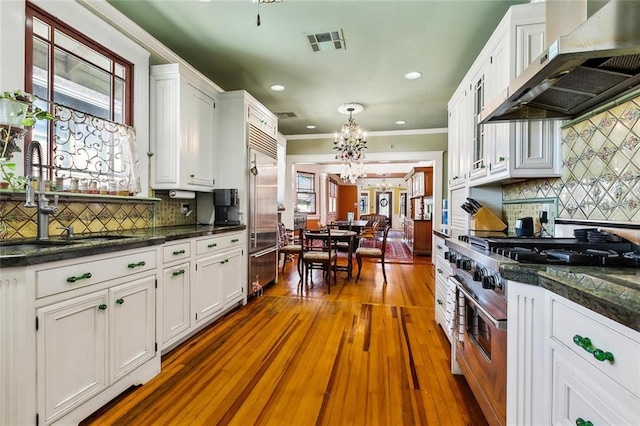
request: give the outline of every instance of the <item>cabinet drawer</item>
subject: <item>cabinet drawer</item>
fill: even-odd
[[[155,269],[156,265],[156,253],[154,249],[149,251],[121,254],[113,257],[78,263],[79,264],[44,269],[36,272],[36,297],[40,298],[67,291],[73,290],[90,285],[127,276],[132,274]]]
[[[221,250],[225,250],[234,247],[242,247],[243,237],[241,234],[236,233],[227,235],[212,237],[203,239],[196,241],[196,255],[198,256],[209,253],[213,253]]]
[[[640,400],[611,379],[602,376],[595,368],[562,347],[557,350],[553,350],[551,358],[552,365],[551,414],[551,424],[569,426],[578,424],[580,418],[585,422],[589,421],[594,425],[626,425],[637,424],[637,408],[640,404]]]
[[[188,240],[179,243],[171,244],[163,246],[163,263],[168,263],[177,260],[190,257],[190,243]]]
[[[277,136],[277,121],[262,111],[252,105],[249,105],[248,112],[248,121],[255,126],[263,131],[268,135],[274,138],[278,137]]]
[[[436,257],[443,260],[443,261],[448,263],[448,261],[445,257],[445,253],[449,251],[449,248],[445,245],[445,241],[442,237],[434,236],[435,239]]]
[[[552,339],[564,345],[571,351],[636,395],[640,396],[640,355],[640,342],[633,340],[617,331],[598,321],[598,314],[589,311],[584,309],[588,316],[552,297],[551,302],[552,328]],[[591,351],[595,348],[613,354],[613,361],[605,360],[600,362]],[[589,351],[574,341],[582,338],[582,343]],[[584,341],[587,337],[591,342],[590,347]]]

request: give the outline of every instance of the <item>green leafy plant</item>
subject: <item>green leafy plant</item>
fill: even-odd
[[[38,120],[51,120],[55,117],[49,112],[34,105],[34,102],[38,99],[35,95],[17,90],[11,92],[5,92],[0,95],[0,102],[4,102],[3,114],[0,117],[0,140],[1,147],[0,156],[0,178],[4,181],[8,182],[10,187],[15,190],[22,188],[28,182],[24,176],[15,174],[16,164],[11,161],[14,152],[21,152],[16,141],[22,139],[27,132],[30,131]]]

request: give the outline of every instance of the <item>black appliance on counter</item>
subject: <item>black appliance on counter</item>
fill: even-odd
[[[214,189],[214,198],[213,200],[215,208],[215,214],[214,225],[219,226],[233,226],[241,224],[238,211],[239,205],[238,189]]]

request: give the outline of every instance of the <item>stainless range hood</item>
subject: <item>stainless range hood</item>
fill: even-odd
[[[512,82],[504,92],[482,109],[479,122],[484,123],[507,121],[574,118],[622,95],[636,88],[640,83],[640,0],[612,0],[570,34],[558,38]]]

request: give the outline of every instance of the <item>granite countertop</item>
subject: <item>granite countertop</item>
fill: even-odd
[[[171,241],[187,238],[231,232],[246,229],[246,225],[224,227],[208,225],[188,225],[184,226],[172,226],[96,234],[79,234],[70,240],[63,237],[51,237],[49,245],[27,246],[19,244],[28,244],[34,241],[33,239],[23,240],[8,240],[0,243],[0,268],[25,266],[80,257],[106,253],[161,244]]]
[[[631,267],[627,268],[564,265],[534,264],[519,263],[500,255],[483,250],[453,238],[449,235],[441,235],[447,239],[446,244],[462,254],[480,259],[482,263],[499,272],[502,278],[513,281],[540,286],[632,329],[640,332],[640,269]]]

